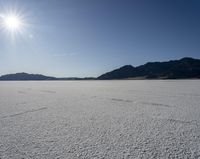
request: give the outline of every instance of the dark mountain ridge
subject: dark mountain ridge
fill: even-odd
[[[45,76],[40,74],[30,74],[22,72],[22,73],[9,74],[0,76],[0,80],[5,81],[13,81],[11,80],[15,81],[22,80],[28,81],[26,80],[91,80],[96,78],[91,77],[79,78],[75,77],[71,77],[65,78],[66,77],[60,78],[53,77],[49,76]]]
[[[149,62],[145,64],[140,66],[134,67],[131,65],[126,65],[122,67],[112,71],[104,74],[96,78],[90,77],[80,78],[74,77],[62,78],[58,78],[49,76],[45,76],[40,74],[30,74],[22,72],[23,73],[9,74],[1,76],[0,75],[0,80],[96,80],[94,79],[100,80],[121,79],[183,79],[200,78],[200,59],[196,59],[188,57],[186,57],[179,60],[173,60],[165,62]]]
[[[22,72],[22,73],[9,74],[1,76],[0,79],[1,80],[54,80],[57,78],[53,77],[46,76],[39,74],[30,74]]]
[[[113,71],[104,74],[98,77],[97,79],[103,80],[110,79],[120,79],[133,78],[137,78],[141,77],[147,79],[177,79],[196,78],[200,78],[200,61],[199,59],[195,59],[188,57],[186,57],[179,60],[173,60],[165,62],[149,62],[143,65],[136,67],[130,66],[132,65],[127,65]]]

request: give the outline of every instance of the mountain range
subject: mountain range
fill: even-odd
[[[87,80],[96,79],[91,77],[81,78],[76,77],[60,78],[55,77],[40,75],[42,74],[30,74],[23,72],[21,73],[9,74],[1,76],[0,75],[0,80],[8,81],[17,80]]]
[[[126,65],[120,68],[104,74],[98,77],[97,79],[101,80],[116,79],[181,79],[196,78],[200,78],[200,59],[195,59],[187,57],[186,57],[179,60],[173,60],[165,62],[149,62],[143,65],[136,67],[131,66],[133,65]]]
[[[4,75],[0,77],[0,80],[54,80],[57,78],[53,77],[50,77],[39,74],[30,74],[22,72],[23,73],[10,74]]]
[[[123,79],[191,79],[196,78],[194,79],[200,78],[200,59],[196,59],[188,57],[186,57],[179,60],[173,60],[165,62],[149,62],[143,65],[135,67],[131,65],[127,65],[106,73],[96,78],[91,77],[79,78],[75,77],[63,78],[58,78],[49,76],[45,76],[40,74],[32,74],[24,73],[9,74],[1,76],[0,75],[0,80],[96,80],[94,79],[101,80]]]

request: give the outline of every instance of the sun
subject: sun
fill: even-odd
[[[18,13],[12,12],[10,13],[4,14],[0,14],[0,28],[3,29],[3,30],[11,35],[17,34],[20,33],[20,34],[24,31],[25,27],[25,24],[24,17]]]
[[[4,27],[8,30],[13,32],[16,31],[20,31],[18,30],[22,29],[22,22],[20,18],[18,16],[14,15],[9,15],[7,16],[6,16],[2,19],[4,19]]]
[[[33,26],[30,23],[30,19],[28,15],[23,11],[17,10],[18,9],[13,9],[9,11],[10,10],[8,10],[1,13],[0,11],[0,32],[1,32],[13,40],[18,37],[20,37],[32,39],[33,37],[29,29]],[[30,35],[32,36],[29,36]]]

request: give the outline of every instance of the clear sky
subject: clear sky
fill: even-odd
[[[0,28],[0,74],[20,72],[38,73],[60,77],[72,77],[97,76],[118,67],[128,64],[137,66],[149,61],[163,61],[185,57],[189,57],[200,58],[200,0],[0,0],[0,15],[5,15],[10,12],[19,15],[25,25],[16,32],[11,34],[8,30]]]

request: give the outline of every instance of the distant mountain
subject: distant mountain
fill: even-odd
[[[57,78],[53,77],[50,77],[38,74],[34,74],[22,73],[18,73],[14,74],[10,74],[4,75],[0,77],[0,80],[54,80]]]
[[[104,74],[96,78],[91,77],[79,78],[75,77],[61,78],[46,76],[39,74],[18,73],[0,76],[0,80],[93,80],[97,79],[99,80],[120,79],[185,79],[196,78],[200,78],[200,59],[195,59],[187,57],[186,57],[179,60],[173,60],[165,62],[149,62],[143,65],[136,67],[134,67],[130,65],[126,65],[122,67],[112,71]]]
[[[93,80],[96,79],[92,77],[78,78],[78,77],[58,78],[54,77],[46,76],[39,74],[30,74],[26,73],[22,72],[24,73],[7,74],[7,75],[0,76],[0,80],[10,81],[13,80]]]
[[[128,79],[126,78],[135,79],[163,79],[179,79],[196,78],[200,78],[200,60],[187,57],[186,57],[179,60],[176,60],[164,62],[149,62],[143,65],[136,67],[130,66],[132,65],[127,65],[120,68],[104,74],[98,77],[97,79],[103,80],[110,79]]]

